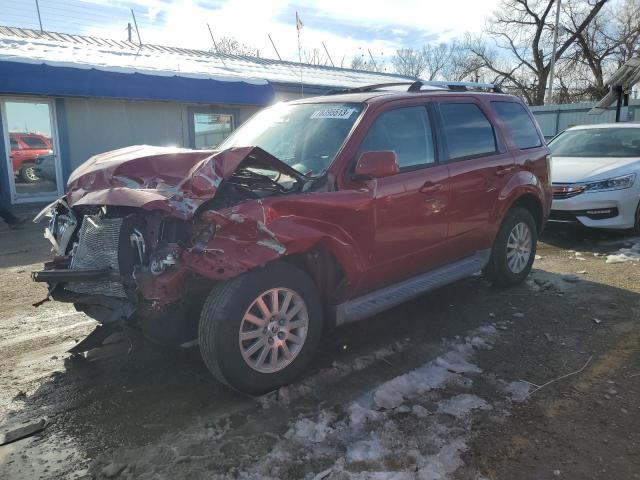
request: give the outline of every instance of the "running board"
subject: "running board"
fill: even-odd
[[[427,292],[469,276],[483,269],[489,261],[491,253],[491,249],[475,252],[474,255],[393,285],[377,290],[341,304],[335,306],[335,325],[339,326],[366,318],[398,305]]]

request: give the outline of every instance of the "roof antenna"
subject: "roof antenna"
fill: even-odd
[[[335,65],[324,42],[322,42],[322,44],[329,60],[330,61],[332,66],[335,67]]]
[[[300,31],[304,26],[296,10],[296,24],[298,43],[298,51],[299,61],[300,75],[301,97],[304,97],[303,68],[302,63],[301,44],[300,39]]]
[[[217,54],[219,55],[222,62],[225,68],[228,68],[226,64],[223,56],[221,55],[214,37],[210,26],[208,22],[206,25],[207,25],[216,53]]]
[[[282,59],[270,34],[268,34],[268,37],[278,57],[281,62],[282,60]]]
[[[142,46],[142,45],[141,39],[135,15],[133,9],[131,9],[131,13],[133,18],[135,28],[139,42],[139,45]]]
[[[43,28],[42,24],[41,17],[38,0],[35,0],[35,1],[39,23],[41,33],[43,33]]]
[[[374,67],[374,71],[378,71],[378,68],[374,58],[372,54],[371,53],[370,49],[367,49],[369,54]]]

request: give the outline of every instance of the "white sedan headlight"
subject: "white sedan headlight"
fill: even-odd
[[[585,192],[595,192],[615,190],[619,190],[629,188],[633,186],[636,176],[635,172],[627,175],[586,184],[584,185],[585,189]]]

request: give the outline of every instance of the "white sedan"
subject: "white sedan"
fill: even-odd
[[[579,223],[588,227],[611,229],[633,229],[640,234],[640,123],[614,123],[609,124],[576,126],[568,129],[553,139],[549,145],[553,155],[552,164],[553,199],[550,221]]]

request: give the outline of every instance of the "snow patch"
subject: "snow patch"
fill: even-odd
[[[421,418],[425,418],[430,415],[431,415],[431,412],[422,406],[420,405],[414,405],[411,409],[412,413],[418,417]]]
[[[357,403],[352,403],[349,408],[349,423],[352,428],[357,429],[361,427],[367,423],[373,421],[380,420],[382,416],[381,413],[368,408],[364,407]]]
[[[384,383],[376,389],[373,396],[375,404],[382,409],[391,409],[399,407],[408,398],[423,394],[428,391],[442,386],[449,381],[452,380],[454,375],[444,367],[429,362],[425,365],[414,370],[408,373],[394,378]]]
[[[515,381],[506,385],[504,389],[507,394],[511,400],[517,402],[521,402],[525,400],[530,392],[531,386],[530,384],[522,381]]]
[[[438,453],[425,458],[425,464],[417,473],[416,478],[420,480],[445,480],[450,478],[450,475],[463,465],[461,454],[465,452],[468,448],[463,438],[457,438],[450,442],[444,444]]]
[[[444,413],[458,418],[462,418],[474,410],[479,409],[488,410],[492,408],[486,401],[475,395],[469,394],[460,394],[446,400],[438,406],[438,413]]]
[[[317,421],[313,421],[306,418],[298,419],[293,425],[285,434],[285,438],[299,441],[305,443],[319,443],[324,441],[328,434],[334,430],[328,425],[335,420],[335,416],[326,411],[321,412]]]
[[[377,463],[385,456],[389,454],[389,450],[383,446],[379,438],[375,437],[370,438],[372,439],[359,441],[349,445],[347,449],[346,458],[349,463],[360,462],[366,462]]]
[[[629,248],[622,248],[615,254],[606,256],[605,263],[610,264],[625,263],[631,261],[640,261],[640,241],[638,241]]]
[[[468,362],[467,358],[473,353],[471,345],[465,344],[458,347],[456,351],[451,351],[436,359],[436,364],[447,369],[448,371],[456,373],[480,373],[483,371],[478,367]]]

